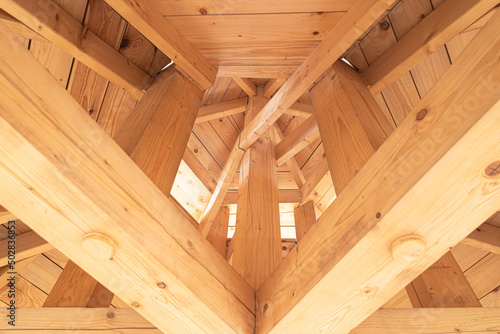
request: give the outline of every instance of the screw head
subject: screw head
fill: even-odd
[[[496,161],[491,164],[486,168],[485,172],[487,176],[492,177],[496,176],[500,174],[500,161]]]

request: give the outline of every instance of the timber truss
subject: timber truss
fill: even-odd
[[[277,78],[260,87],[247,78],[233,78],[249,96],[215,105],[200,107],[204,92],[214,83],[218,71],[146,0],[105,0],[108,4],[176,64],[156,74],[146,73],[51,1],[0,0],[0,8],[5,12],[0,23],[0,197],[2,222],[18,217],[35,231],[18,235],[19,270],[53,246],[71,259],[41,309],[19,308],[19,329],[55,331],[65,329],[136,329],[136,333],[373,333],[498,332],[500,310],[483,308],[459,268],[436,286],[432,268],[454,268],[458,265],[449,250],[461,241],[500,254],[500,228],[488,224],[474,231],[500,208],[500,13],[494,12],[464,51],[396,129],[388,120],[372,96],[385,89],[427,56],[497,6],[497,0],[448,0],[361,73],[339,59],[394,4],[393,0],[357,0],[299,68],[288,79]],[[244,126],[217,181],[208,206],[198,226],[169,195],[194,124],[246,111]],[[44,68],[13,34],[49,41],[140,101],[112,139]],[[295,210],[298,245],[281,261],[276,165],[287,163],[302,191],[303,204]],[[314,180],[305,180],[293,156],[320,136],[327,156]],[[232,267],[226,260],[227,209],[223,208],[230,182],[240,167],[237,232],[231,243]],[[330,173],[337,197],[316,222],[313,206],[305,200],[326,172]],[[285,137],[275,122],[285,113],[307,118],[295,132]],[[415,309],[379,309],[405,286]],[[108,309],[115,294],[131,309]],[[296,102],[307,91],[312,104]]]

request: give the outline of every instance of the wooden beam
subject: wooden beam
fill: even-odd
[[[278,190],[278,197],[279,203],[302,203],[300,191],[296,190]],[[225,198],[224,199],[223,204],[226,205],[233,204],[237,204],[238,195],[238,191],[228,191]]]
[[[410,334],[431,334],[438,333],[442,334],[465,333],[489,333],[494,334],[498,332],[500,320],[500,309],[496,308],[433,308],[431,309],[381,309],[377,311],[355,329],[351,331],[351,334],[397,334],[401,333]]]
[[[22,38],[30,39],[47,42],[47,40],[43,37],[29,28],[24,24],[19,21],[4,11],[0,9],[0,20],[16,35]]]
[[[466,238],[461,242],[467,245],[482,249],[495,254],[500,255],[500,227],[499,227],[484,223],[474,231]]]
[[[48,295],[42,307],[105,307],[109,308],[113,299],[114,295],[83,270],[70,260],[67,264]]]
[[[207,236],[212,226],[220,208],[223,203],[237,169],[239,167],[245,151],[239,148],[239,137],[236,142],[224,167],[219,176],[218,182],[200,222],[199,230],[203,236]]]
[[[115,137],[117,143],[164,193],[168,196],[172,187],[183,156],[200,106],[203,93],[197,86],[183,75],[177,71],[176,67],[172,66],[161,73],[148,91],[135,107],[118,131]]]
[[[500,65],[498,61],[500,18],[496,14],[477,35],[456,61],[366,164],[271,276],[257,291],[257,333],[296,331],[348,333],[465,237],[496,211],[500,203],[498,176],[488,176],[484,171],[500,157],[500,130],[497,125],[500,120]],[[415,235],[424,239],[409,239],[407,253],[399,247],[408,235]],[[411,255],[419,247],[413,261],[404,263],[401,254]]]
[[[80,330],[90,333],[116,332],[139,333],[143,333],[141,329],[147,330],[146,334],[158,334],[162,333],[133,309],[107,308],[83,308],[73,307],[69,308],[59,307],[45,307],[41,308],[23,307],[16,310],[16,314],[17,318],[15,327],[10,326],[5,320],[0,323],[0,330],[26,333],[30,332],[55,333],[71,329],[71,332],[79,333]],[[6,308],[2,308],[0,315],[6,319],[9,312]]]
[[[291,134],[287,136],[276,145],[276,158],[278,166],[279,166],[293,157],[303,149],[314,141],[319,138],[320,134],[318,130],[318,125],[315,117],[316,116],[312,115],[298,126]]]
[[[152,81],[151,76],[144,72],[79,22],[50,0],[45,1],[15,0],[0,0],[0,7],[19,20],[52,43],[56,45],[96,72],[120,87],[124,88],[136,98],[140,99]]]
[[[257,93],[257,88],[253,82],[250,79],[246,78],[242,78],[236,77],[232,79],[243,89],[243,90],[246,93],[251,97],[256,95]]]
[[[376,150],[392,131],[392,127],[375,100],[366,87],[358,73],[343,62],[337,61],[322,79],[310,92],[311,98],[316,111],[315,115],[320,132],[333,183],[337,194],[341,192],[364,165],[369,160]],[[360,119],[367,120],[362,123]]]
[[[371,65],[362,72],[362,74],[370,86],[371,93],[375,96],[405,74],[422,60],[442,46],[448,41],[457,35],[498,4],[497,0],[447,0],[432,12],[417,25],[390,49],[381,56]]]
[[[269,99],[273,94],[280,86],[284,81],[286,79],[282,78],[279,78],[275,79],[269,79],[269,81],[265,84],[264,89],[264,94],[263,92],[264,97]]]
[[[14,266],[6,265],[0,268],[0,288],[2,288],[8,283],[7,279],[12,275],[12,272],[15,272],[17,274],[22,273],[22,271],[34,261],[37,257],[42,255],[37,255],[21,260],[17,260],[16,258],[16,262]]]
[[[221,118],[231,115],[241,113],[246,111],[248,101],[248,97],[241,98],[216,104],[212,105],[204,106],[199,109],[198,114],[196,119],[196,123],[199,123]]]
[[[414,308],[428,308],[451,307],[482,307],[471,286],[451,252],[447,253],[406,287],[409,298]]]
[[[16,236],[16,261],[20,261],[53,249],[54,247],[46,241],[35,232],[32,231],[25,233]],[[0,263],[4,264],[8,262],[9,253],[8,252],[8,244],[11,239],[8,238],[0,241]]]
[[[234,239],[233,266],[247,281],[256,290],[279,264],[281,259],[280,216],[278,198],[278,182],[274,143],[270,129],[251,147],[246,151],[241,164],[236,217],[236,233]],[[257,96],[250,98],[248,110],[245,119],[245,125],[260,111],[267,101],[263,94],[263,87],[258,87]]]
[[[395,1],[391,0],[357,0],[344,15],[324,39],[299,68],[283,85],[265,107],[242,132],[240,144],[241,148],[246,149],[252,145],[274,122],[302,96],[349,47],[369,29],[372,25],[387,9]]]
[[[229,222],[229,208],[225,207],[221,207],[219,213],[216,218],[214,223],[207,237],[207,239],[218,252],[224,257],[226,253],[226,247],[228,230]]]
[[[295,157],[291,157],[290,159],[286,161],[287,165],[291,172],[294,179],[294,180],[299,188],[303,186],[306,181],[304,176],[297,161],[296,161]],[[275,137],[275,146],[281,141],[285,138],[285,137],[281,129],[277,123],[275,123],[273,129],[274,127]]]
[[[315,213],[314,202],[310,201],[301,205],[294,209],[294,219],[295,223],[296,235],[297,242],[299,242],[313,225],[316,221],[316,217]]]
[[[463,31],[463,32],[467,32],[479,29],[481,29],[489,20],[499,8],[498,4],[496,7],[492,9],[488,12],[482,16],[472,24]]]
[[[297,70],[298,66],[276,65],[259,65],[255,66],[251,65],[223,65],[218,68],[218,77],[227,77],[232,78],[236,77],[245,78],[258,78],[262,79],[277,78],[283,78],[285,79],[289,77]]]
[[[314,112],[314,108],[312,105],[304,103],[294,102],[285,112],[285,114],[303,118],[309,118]]]
[[[7,210],[1,206],[0,207],[0,224],[4,224],[8,222],[9,221],[18,219],[16,217],[16,216],[11,213]]]
[[[194,332],[203,331],[252,332],[254,327],[254,291],[217,253],[184,216],[102,129],[94,122],[68,93],[17,40],[4,25],[0,23],[0,87],[2,103],[0,109],[1,146],[0,151],[0,203],[107,288],[165,332]],[[188,302],[190,308],[180,308]]]
[[[323,158],[323,161],[319,164],[311,175],[300,189],[301,196],[303,200],[303,203],[310,201],[310,196],[314,191],[315,189],[322,181],[329,172],[329,168],[327,160]],[[328,174],[328,178],[332,179],[331,178]]]
[[[110,6],[139,31],[160,50],[168,57],[173,60],[178,67],[185,75],[193,80],[202,90],[206,90],[213,85],[217,74],[217,71],[178,31],[148,0],[105,0]]]

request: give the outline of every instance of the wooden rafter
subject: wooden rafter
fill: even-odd
[[[380,57],[375,62],[362,72],[363,75],[369,84],[371,93],[375,96],[402,76],[430,54],[440,48],[448,41],[457,35],[498,4],[498,0],[447,0],[417,25],[397,43]]]
[[[202,90],[206,90],[213,85],[217,74],[217,71],[177,30],[148,0],[134,0],[130,1],[122,0],[105,0],[110,6],[139,31],[178,66],[180,70],[195,82]]]
[[[314,204],[311,200],[310,202],[305,203],[294,209],[294,219],[295,223],[296,235],[297,242],[299,242],[313,225],[316,221],[316,218]]]
[[[81,62],[118,86],[123,87],[136,98],[140,99],[152,81],[151,76],[144,72],[92,32],[50,0],[44,2],[25,0],[0,0],[0,7],[51,42],[67,52]]]
[[[55,248],[46,241],[35,232],[31,230],[31,232],[24,233],[17,236],[16,241],[16,260],[20,261]],[[0,241],[0,263],[4,264],[8,262],[8,243],[10,239],[8,238]]]
[[[228,232],[229,220],[229,208],[225,207],[221,207],[213,225],[207,237],[207,239],[221,255],[221,256],[225,257],[226,249],[227,236]]]
[[[0,9],[0,20],[16,35],[22,38],[30,39],[47,42],[47,40],[43,37],[29,28],[24,24],[4,11]]]
[[[244,129],[241,136],[240,147],[247,150],[259,137],[263,133],[316,82],[331,65],[335,61],[381,16],[394,1],[390,0],[358,0],[349,9],[319,45],[299,68],[282,86],[260,113]]]
[[[500,202],[498,176],[488,176],[485,171],[500,157],[500,131],[497,125],[500,120],[500,65],[498,61],[500,18],[497,13],[477,35],[457,60],[366,164],[278,268],[257,292],[257,329],[259,333],[295,331],[328,331],[338,333],[348,333],[414,278],[442,256],[449,248],[459,242],[496,211]],[[404,240],[408,240],[408,251],[420,248],[412,262],[405,262],[400,255],[405,255]],[[419,236],[413,239],[399,239],[408,234]],[[465,155],[469,158],[457,165],[456,160]]]
[[[0,181],[2,185],[0,203],[20,218],[55,247],[61,250],[86,271],[165,332],[223,330],[230,332],[248,332],[253,330],[254,292],[187,220],[118,146],[83,110],[4,25],[0,23],[0,83],[2,94],[2,103],[0,107],[1,148]],[[188,301],[192,308],[177,308]],[[28,154],[30,159],[22,159]]]
[[[299,117],[305,118],[309,118],[314,112],[314,108],[312,105],[304,103],[295,102],[295,103],[286,110],[285,113],[286,114]]]
[[[299,188],[301,188],[304,184],[306,182],[305,178],[295,157],[291,157],[290,159],[286,161],[287,165],[291,172],[294,179],[294,180]],[[274,124],[275,138],[275,146],[279,144],[285,137],[281,129],[277,123]]]
[[[303,149],[309,145],[314,141],[320,137],[316,120],[315,116],[312,115],[302,123],[289,135],[284,137],[284,139],[279,142],[276,147],[277,161],[277,165],[279,166],[293,157]]]
[[[245,112],[247,105],[248,101],[248,97],[241,98],[212,105],[204,106],[199,109],[198,114],[196,119],[196,123],[204,122],[229,116],[235,114]]]
[[[247,78],[243,78],[235,77],[233,79],[248,95],[249,96],[255,96],[257,93],[257,88],[255,84],[249,79]]]

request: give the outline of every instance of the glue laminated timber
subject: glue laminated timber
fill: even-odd
[[[497,161],[500,155],[498,139],[491,141],[492,137],[499,138],[500,102],[498,50],[500,50],[499,19],[497,13],[479,33],[440,80],[360,170],[272,275],[257,291],[257,332],[318,331],[348,333],[439,258],[452,246],[457,244],[497,210],[499,203],[499,175],[485,173],[489,166]],[[415,261],[405,263],[398,254],[406,247],[409,256],[415,250]],[[417,236],[405,246],[394,242],[405,235]],[[469,158],[459,166],[454,162],[465,154]]]
[[[0,82],[2,89],[1,123],[2,137],[0,179],[2,183],[1,203],[51,244],[65,253],[78,265],[111,291],[133,307],[163,332],[251,332],[254,326],[254,292],[246,283],[196,230],[184,216],[113,141],[84,111],[16,39],[4,25],[0,23],[0,55],[2,64]],[[99,248],[89,247],[87,253],[82,251],[82,242]],[[175,306],[188,301],[191,307],[182,308]],[[108,259],[99,259],[104,250]],[[22,159],[26,154],[31,157],[29,161]]]

